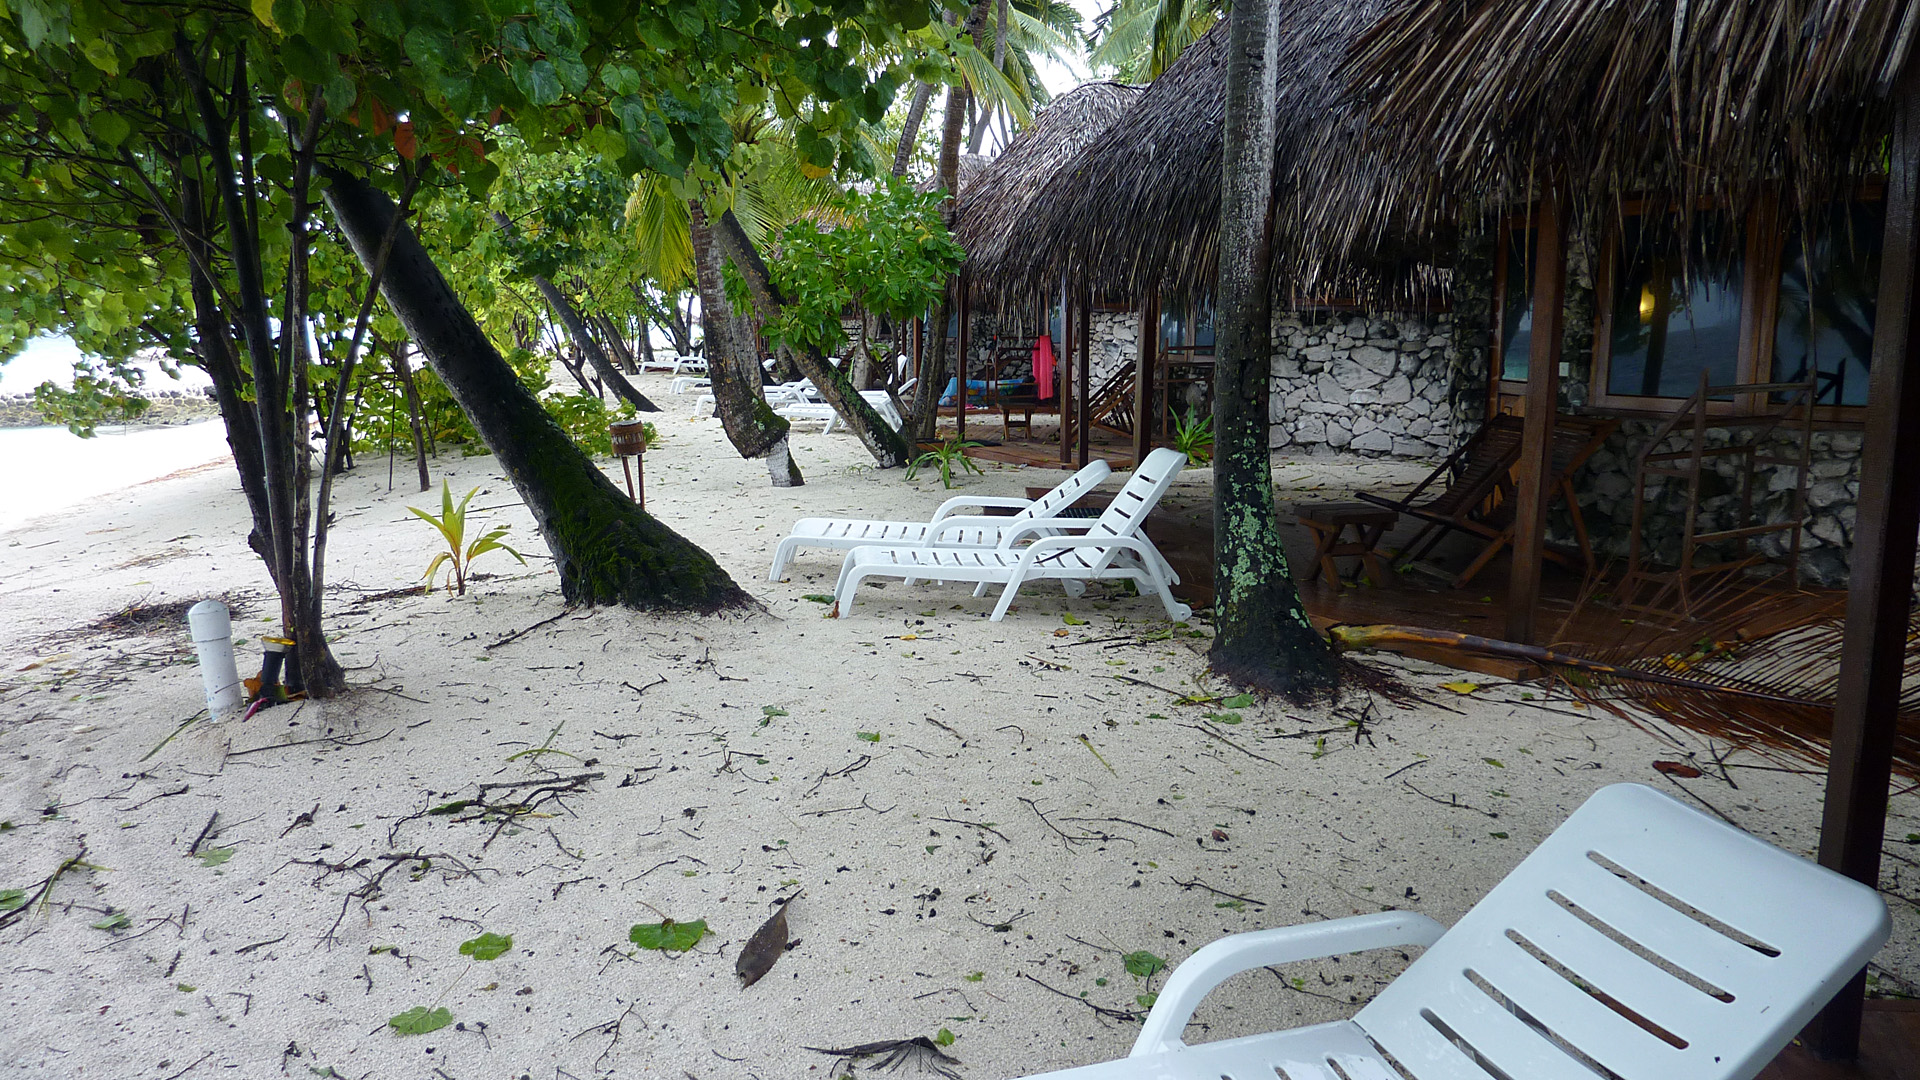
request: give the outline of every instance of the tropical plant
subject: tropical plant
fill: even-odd
[[[905,480],[914,480],[921,468],[937,468],[944,488],[952,489],[956,462],[966,471],[979,475],[985,474],[965,453],[966,449],[980,447],[980,443],[969,441],[962,442],[957,438],[949,438],[943,442],[939,448],[921,454],[909,463],[905,476]]]
[[[1172,447],[1184,454],[1188,465],[1195,466],[1207,464],[1212,460],[1214,441],[1211,416],[1202,414],[1196,408],[1190,408],[1185,414],[1176,418],[1175,429]]]
[[[1200,39],[1219,19],[1227,6],[1218,0],[1122,0],[1104,15],[1096,27],[1088,61],[1096,72],[1110,70],[1120,82],[1149,83],[1163,73],[1187,47]]]
[[[434,527],[447,545],[449,550],[437,553],[424,574],[423,593],[432,591],[435,576],[442,566],[450,564],[448,589],[464,596],[468,572],[472,562],[480,556],[494,550],[504,550],[525,566],[525,557],[499,540],[509,530],[507,525],[496,526],[469,544],[465,542],[467,506],[480,488],[474,487],[455,505],[447,483],[444,479],[441,514],[434,515],[415,507],[408,507],[409,511]]]

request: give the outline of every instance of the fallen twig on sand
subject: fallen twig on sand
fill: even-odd
[[[1132,843],[1131,839],[1110,834],[1096,832],[1077,835],[1068,833],[1060,828],[1043,812],[1038,807],[1034,800],[1024,797],[1017,797],[1018,801],[1028,806],[1048,828],[1062,838],[1064,844],[1069,847],[1079,843],[1121,840]]]
[[[1139,1022],[1141,1018],[1137,1012],[1114,1009],[1099,1005],[1085,998],[1064,991],[1050,985],[1026,972],[1018,972],[1019,976],[1028,980],[1057,995],[1072,1001],[1078,1002],[1094,1010],[1096,1014],[1106,1018],[1129,1022]]]
[[[1188,727],[1229,746],[1251,757],[1276,765],[1280,763],[1250,750],[1240,745],[1219,732],[1203,724],[1183,724],[1179,726]]]
[[[507,635],[483,647],[484,650],[491,650],[509,643],[539,628],[556,622],[574,610],[570,606],[565,608],[559,613],[553,616],[535,623],[523,629]]]
[[[1267,902],[1261,901],[1251,897],[1222,891],[1196,879],[1189,881],[1182,881],[1173,876],[1170,881],[1186,890],[1199,889],[1231,900],[1254,904],[1260,906],[1268,906]]]
[[[657,675],[655,680],[643,686],[635,686],[626,680],[622,680],[620,684],[635,692],[637,696],[645,693],[645,691],[659,685],[665,684],[668,681],[664,675]]]
[[[893,1070],[910,1061],[917,1063],[921,1068],[949,1080],[958,1080],[958,1074],[948,1066],[958,1064],[960,1060],[945,1053],[928,1038],[923,1036],[902,1040],[884,1040],[843,1048],[804,1047],[809,1050],[850,1059],[881,1055],[872,1068]]]
[[[92,868],[92,864],[86,862],[88,848],[83,838],[76,854],[61,862],[52,873],[42,880],[28,893],[23,897],[18,905],[0,912],[0,929],[21,918],[36,904],[46,899],[55,883],[69,870],[77,868]]]
[[[1448,799],[1444,800],[1420,790],[1409,781],[1402,779],[1403,786],[1431,802],[1445,807],[1468,810],[1496,820],[1499,813],[1487,811],[1459,802],[1456,794],[1450,794]]]

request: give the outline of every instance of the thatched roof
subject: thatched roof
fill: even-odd
[[[957,158],[956,185],[962,197],[986,172],[995,159],[986,155],[978,154],[960,153]],[[914,184],[917,191],[931,192],[939,189],[938,176],[930,176]]]
[[[1418,228],[1522,200],[1548,180],[1562,184],[1576,199],[1599,201],[1641,189],[1672,194],[1685,207],[1708,195],[1740,207],[1762,183],[1778,182],[1802,208],[1844,189],[1877,165],[1890,122],[1886,96],[1920,27],[1920,0],[1405,0],[1356,43],[1339,73],[1371,110],[1368,152],[1357,156],[1340,196],[1317,209],[1316,223],[1335,236],[1335,244],[1366,243],[1384,230]]]
[[[1119,118],[1141,97],[1144,88],[1103,81],[1085,84],[1057,98],[1036,113],[1031,124],[975,177],[962,179],[955,231],[956,239],[968,253],[970,271],[975,280],[991,280],[1003,270],[1007,239],[1051,176]]]
[[[1116,300],[1137,298],[1157,288],[1166,296],[1211,296],[1216,275],[1229,26],[1224,18],[1150,86],[1144,98],[1054,175],[1009,236],[998,282],[976,282],[977,287],[1034,296],[1067,277],[1088,282],[1097,296]],[[1329,270],[1318,238],[1300,227],[1305,209],[1321,197],[1321,189],[1337,179],[1361,130],[1362,113],[1343,102],[1344,86],[1335,78],[1335,65],[1352,42],[1384,13],[1393,0],[1301,0],[1287,6],[1281,17],[1275,73],[1280,105],[1277,135],[1275,256],[1278,286],[1305,291],[1325,286]]]

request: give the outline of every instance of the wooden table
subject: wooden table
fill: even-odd
[[[1315,538],[1314,567],[1305,580],[1312,581],[1315,575],[1323,573],[1331,584],[1341,580],[1334,559],[1345,557],[1359,557],[1370,585],[1385,586],[1390,578],[1376,548],[1381,538],[1398,520],[1394,510],[1363,502],[1294,503],[1293,510],[1300,524],[1312,532]],[[1348,529],[1354,530],[1351,539],[1345,535]]]

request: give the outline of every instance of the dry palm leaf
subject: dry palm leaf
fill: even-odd
[[[743,948],[736,962],[736,974],[743,979],[743,988],[751,986],[768,973],[789,947],[789,933],[786,918],[788,906],[802,894],[797,893],[778,902],[776,910],[756,931]]]

